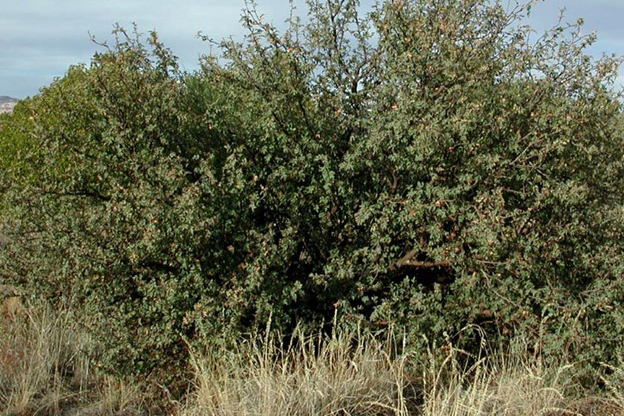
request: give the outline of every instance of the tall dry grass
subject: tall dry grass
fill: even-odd
[[[177,409],[178,416],[492,416],[591,416],[624,416],[624,365],[609,367],[611,376],[604,380],[609,396],[587,399],[588,394],[573,382],[575,365],[566,363],[556,366],[546,366],[538,359],[501,350],[489,351],[484,347],[481,355],[473,356],[448,344],[423,351],[409,351],[401,338],[375,335],[355,329],[341,329],[330,335],[312,334],[297,331],[286,345],[279,336],[258,336],[242,341],[233,349],[223,347],[192,354],[195,376],[193,388]],[[148,415],[144,385],[137,383],[127,383],[102,375],[87,357],[95,342],[82,330],[70,309],[55,311],[43,304],[18,305],[0,316],[0,416],[52,415],[69,416]]]
[[[608,370],[610,376],[601,378],[604,384],[605,384],[608,395],[609,407],[618,409],[612,413],[617,416],[624,416],[624,356],[619,356],[617,365],[609,365],[603,364]]]
[[[410,397],[406,397],[409,385],[406,368],[407,356],[396,356],[396,342],[391,337],[381,341],[372,335],[349,331],[341,331],[332,336],[316,335],[305,335],[299,330],[288,345],[283,345],[277,337],[256,337],[232,350],[220,349],[193,359],[196,373],[195,390],[181,412],[184,416],[244,416],[363,415],[408,415]]]
[[[63,404],[85,388],[88,382],[90,370],[88,361],[84,360],[81,351],[89,341],[77,332],[71,316],[65,312],[56,313],[48,307],[15,306],[16,297],[5,303],[6,307],[0,322],[0,330],[3,334],[0,338],[0,408],[7,414],[26,414],[36,412],[58,414]]]
[[[570,416],[576,414],[572,409],[574,393],[580,391],[580,387],[574,381],[574,364],[562,364],[558,366],[545,366],[539,358],[520,355],[510,355],[502,350],[488,351],[483,347],[481,355],[474,356],[449,345],[444,345],[444,358],[435,358],[432,351],[428,350],[426,359],[420,367],[422,372],[424,399],[420,415],[425,416],[476,416],[495,415],[499,416],[560,415]]]
[[[16,297],[4,302],[0,317],[0,415],[9,416],[79,414],[113,414],[119,410],[129,408],[137,402],[137,392],[124,385],[100,374],[92,363],[87,352],[95,343],[80,326],[76,317],[70,308],[55,310],[43,303],[18,303]]]
[[[579,399],[585,395],[573,381],[574,365],[570,364],[549,367],[532,357],[517,355],[511,357],[501,351],[483,351],[483,356],[472,357],[448,344],[437,350],[430,349],[423,354],[404,352],[403,346],[393,338],[380,339],[371,335],[350,331],[342,331],[332,336],[299,334],[294,342],[285,346],[275,339],[257,337],[233,350],[219,349],[193,358],[196,371],[195,389],[180,413],[185,416],[317,416],[341,415],[360,416],[410,415],[433,416],[490,416],[583,415],[620,416],[624,413],[611,413],[617,408],[611,400],[609,410],[603,412],[595,405],[590,412],[582,410]]]

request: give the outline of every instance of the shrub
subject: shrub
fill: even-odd
[[[147,47],[118,27],[115,45],[96,55],[89,67],[77,67],[42,92],[32,131],[42,156],[36,178],[6,192],[13,212],[5,220],[12,242],[1,254],[1,274],[18,284],[29,284],[48,297],[77,295],[88,315],[100,318],[97,330],[108,346],[101,362],[120,374],[166,372],[187,361],[186,343],[223,343],[262,325],[271,315],[276,327],[288,331],[297,321],[312,324],[338,316],[379,328],[394,322],[408,329],[411,345],[418,346],[422,335],[457,338],[461,328],[475,323],[497,336],[523,335],[532,340],[531,351],[553,358],[567,353],[592,365],[599,360],[613,362],[622,334],[622,189],[623,151],[618,96],[609,89],[619,61],[610,57],[594,62],[583,51],[594,38],[581,35],[580,25],[559,25],[532,43],[529,28],[519,25],[531,4],[510,11],[484,0],[386,1],[362,17],[355,1],[308,1],[308,24],[293,17],[282,34],[264,22],[251,4],[242,19],[249,33],[244,43],[221,42],[222,58],[205,57],[199,73],[180,74],[175,59],[152,33]],[[479,348],[474,335],[454,340],[463,348]]]

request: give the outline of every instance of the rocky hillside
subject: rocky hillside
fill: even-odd
[[[0,96],[0,113],[8,113],[12,111],[14,106],[19,101],[16,99],[11,97],[5,96]]]

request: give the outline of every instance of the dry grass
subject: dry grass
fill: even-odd
[[[177,410],[179,416],[432,416],[591,416],[624,416],[624,366],[609,367],[612,376],[605,380],[610,396],[587,399],[580,388],[572,383],[574,366],[569,364],[549,368],[533,358],[484,351],[482,356],[472,356],[449,345],[415,354],[406,353],[402,340],[391,337],[380,337],[356,330],[339,330],[332,335],[306,334],[299,330],[288,345],[281,343],[278,337],[256,337],[240,343],[235,349],[219,348],[192,357],[196,375],[194,388]],[[76,324],[76,317],[68,310],[56,312],[41,304],[23,306],[12,301],[0,314],[0,416],[54,415],[65,416],[145,415],[144,390],[140,384],[127,384],[99,374],[87,357],[93,342]]]
[[[624,416],[624,357],[620,355],[618,365],[613,366],[605,365],[611,374],[609,377],[602,378],[608,392],[608,407],[616,410],[612,410],[612,414],[615,416]]]
[[[55,314],[49,307],[18,307],[14,297],[4,302],[3,318],[0,324],[3,335],[0,339],[0,408],[4,409],[5,414],[24,414],[37,412],[58,414],[63,404],[85,388],[90,370],[88,362],[82,359],[81,350],[88,341],[76,333],[70,314],[62,312]]]
[[[394,351],[397,344],[391,339],[380,341],[369,335],[363,335],[353,332],[343,331],[333,336],[306,336],[299,333],[289,345],[284,346],[274,338],[268,339],[256,338],[232,351],[224,350],[214,351],[209,356],[195,357],[196,388],[190,400],[182,411],[185,416],[248,416],[377,415],[408,415],[408,399],[403,395],[409,383],[406,377],[406,357],[395,357]]]
[[[584,399],[582,389],[573,383],[574,364],[547,367],[534,358],[510,357],[500,352],[474,357],[449,345],[430,350],[419,359],[412,355],[396,354],[403,349],[391,338],[383,340],[354,332],[343,331],[332,337],[300,335],[292,345],[284,347],[273,339],[256,338],[233,351],[219,350],[194,358],[197,377],[195,391],[180,413],[184,416],[326,416],[332,415],[353,416],[417,415],[422,416],[564,416],[624,416],[621,407],[613,400]]]
[[[136,399],[136,395],[129,397],[128,389],[106,377],[100,376],[88,358],[87,350],[93,345],[93,341],[80,329],[73,313],[68,309],[56,311],[43,304],[25,304],[17,303],[17,298],[11,298],[2,303],[0,318],[0,415],[55,415],[68,414],[68,409],[75,409],[85,405],[95,413],[102,414],[110,414],[126,407]]]
[[[508,416],[553,415],[575,414],[568,409],[572,399],[566,393],[578,390],[578,386],[571,385],[573,366],[569,364],[547,369],[540,361],[518,357],[511,357],[501,354],[489,354],[485,357],[467,357],[467,353],[448,347],[446,358],[442,361],[430,358],[427,364],[423,365],[423,374],[425,398],[422,408],[422,416],[483,416],[487,415]],[[470,365],[460,364],[471,361]]]

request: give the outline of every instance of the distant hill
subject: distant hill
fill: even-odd
[[[13,109],[13,108],[19,100],[16,99],[8,96],[0,96],[0,113],[10,113]]]

